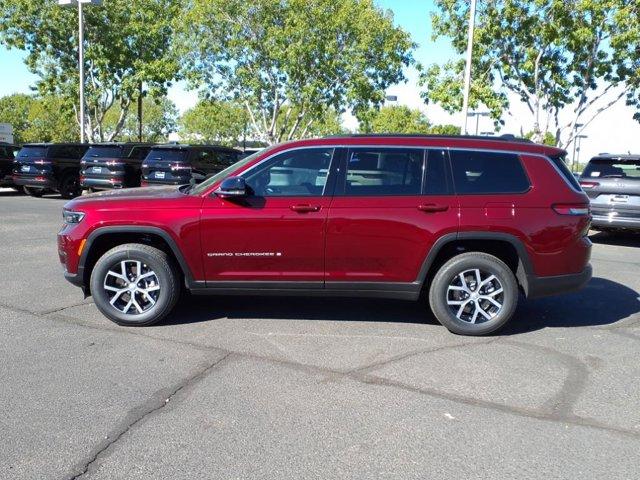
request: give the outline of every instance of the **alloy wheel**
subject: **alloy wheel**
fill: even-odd
[[[125,260],[111,266],[105,275],[103,286],[112,307],[125,314],[132,315],[138,315],[147,312],[156,305],[160,292],[160,285],[157,274],[143,262],[136,260]]]
[[[454,315],[460,320],[471,324],[482,323],[489,321],[499,314],[503,307],[504,299],[504,292],[502,284],[497,276],[480,269],[470,269],[459,273],[450,282],[447,289],[447,304]]]

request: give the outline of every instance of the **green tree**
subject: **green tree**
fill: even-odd
[[[183,2],[179,0],[104,0],[102,6],[93,6],[85,9],[85,48],[87,133],[91,141],[113,140],[125,124],[131,104],[137,97],[141,82],[153,97],[164,94],[169,83],[178,73],[178,61],[170,54],[173,36],[172,23],[180,14]],[[0,0],[0,42],[9,47],[28,51],[26,62],[28,69],[39,76],[36,86],[40,94],[55,94],[73,102],[78,112],[78,40],[77,13],[71,8],[62,8],[53,0]],[[104,120],[107,113],[114,105],[118,105],[120,114],[114,128],[107,135],[104,130]]]
[[[439,135],[449,135],[451,136],[456,135],[460,135],[461,131],[460,127],[455,125],[449,124],[440,124],[438,125],[433,125],[430,129],[429,133]]]
[[[243,137],[248,120],[246,111],[242,105],[233,102],[206,100],[201,100],[193,108],[186,111],[180,119],[180,135],[184,140],[206,143],[214,143],[232,146],[238,145]]]
[[[408,33],[393,25],[392,14],[376,7],[371,0],[267,0],[191,0],[185,18],[181,20],[180,49],[185,74],[193,87],[200,88],[213,97],[221,99],[229,98],[241,103],[247,111],[249,122],[256,137],[269,143],[307,136],[316,121],[331,107],[339,114],[349,107],[358,115],[368,110],[369,106],[382,104],[387,86],[404,80],[403,68],[413,63],[411,51],[414,45]]]
[[[35,95],[15,94],[0,98],[0,123],[8,123],[13,126],[15,142],[20,144],[34,142],[56,142],[77,140],[79,133],[72,105],[61,98],[53,96],[40,97]]]
[[[473,73],[474,80],[470,97],[472,108],[482,103],[489,108],[495,121],[499,123],[502,114],[508,107],[507,92],[514,93],[528,108],[534,128],[533,140],[542,141],[546,131],[553,131],[558,145],[567,146],[578,132],[576,125],[581,122],[584,129],[594,118],[626,95],[623,85],[633,73],[630,52],[638,47],[629,46],[630,10],[639,8],[627,0],[584,0],[568,2],[564,0],[501,0],[478,3],[474,40]],[[448,111],[461,111],[464,61],[453,61],[441,67],[431,66],[422,74],[421,83],[427,87],[423,97],[428,101],[439,103]],[[466,48],[469,9],[467,0],[435,0],[438,12],[432,15],[434,38],[449,37],[455,50],[462,55]],[[560,121],[560,111],[571,114],[568,121]]]
[[[552,146],[556,146],[556,138],[554,134],[550,132],[545,132],[542,136],[542,140],[538,140],[541,144]],[[524,138],[528,139],[533,140],[536,133],[537,132],[531,131],[524,135]]]
[[[142,139],[146,142],[166,142],[169,135],[177,130],[177,124],[179,113],[174,103],[166,97],[158,98],[144,97],[143,104]],[[119,134],[114,135],[121,113],[119,106],[115,106],[106,113],[103,125],[104,134],[116,140],[125,141],[138,141],[139,137],[137,102],[134,108],[129,109]]]
[[[426,116],[419,110],[400,105],[386,106],[379,109],[371,109],[361,122],[359,130],[363,133],[414,133],[425,134],[430,133],[430,124]]]

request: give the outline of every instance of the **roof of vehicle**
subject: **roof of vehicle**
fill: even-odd
[[[609,159],[621,161],[632,160],[630,161],[640,160],[640,154],[618,154],[602,153],[592,158],[591,160],[600,159]]]
[[[143,146],[147,146],[152,147],[157,145],[156,143],[144,142],[103,142],[101,143],[92,143],[88,146],[93,147],[126,147]]]
[[[87,149],[90,145],[85,143],[75,142],[48,143],[44,142],[40,143],[27,143],[22,146],[25,147],[38,147],[61,146],[80,146],[87,147]]]
[[[210,144],[187,144],[172,143],[168,144],[159,144],[152,147],[155,149],[165,149],[184,150],[188,150],[194,148],[210,148],[220,150],[231,151],[240,153],[242,152],[238,150],[230,147],[220,145]]]
[[[423,147],[431,147],[454,148],[496,150],[501,150],[552,156],[566,155],[566,151],[560,148],[534,143],[528,140],[509,135],[497,136],[441,135],[406,134],[351,134],[287,142],[281,145],[289,148],[295,146],[328,145],[335,145],[337,140],[344,145],[365,145]]]

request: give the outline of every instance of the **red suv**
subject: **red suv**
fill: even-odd
[[[514,314],[520,291],[530,298],[578,290],[590,279],[589,200],[564,163],[564,150],[517,140],[498,138],[382,135],[353,136],[291,142],[270,147],[246,158],[199,184],[135,189],[83,196],[64,205],[64,226],[58,236],[59,253],[67,279],[94,297],[95,304],[104,315],[120,325],[149,325],[162,319],[174,306],[183,284],[192,294],[263,294],[379,297],[418,300],[424,292],[437,319],[452,332],[479,336],[497,330]]]

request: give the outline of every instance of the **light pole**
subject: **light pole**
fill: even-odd
[[[471,69],[473,45],[473,39],[475,22],[476,4],[476,0],[471,0],[469,18],[468,39],[466,57],[466,62],[464,83],[463,102],[463,119],[462,134],[467,134],[467,124],[471,78]]]
[[[575,167],[580,164],[579,163],[579,159],[581,146],[582,140],[588,138],[588,136],[586,135],[577,135],[576,137],[578,145],[577,148],[577,162],[575,162],[573,171],[575,172],[576,168]]]
[[[473,111],[474,112],[469,112],[467,113],[467,117],[476,117],[476,123],[475,134],[478,135],[479,129],[479,118],[482,117],[487,117],[490,115],[489,112],[485,112]]]
[[[573,134],[574,132],[573,147],[573,156],[572,161],[573,159],[573,165],[572,170],[575,171],[576,167],[576,148],[577,138],[576,134],[577,130],[583,126],[583,124],[577,123],[576,123],[574,127]]]
[[[85,83],[84,76],[84,29],[83,6],[85,4],[91,4],[100,5],[103,0],[58,0],[58,4],[62,6],[72,6],[77,5],[78,9],[78,51],[78,55],[80,82],[79,87],[80,105],[79,109],[80,131],[80,139],[81,143],[85,143],[85,104],[84,87]]]

